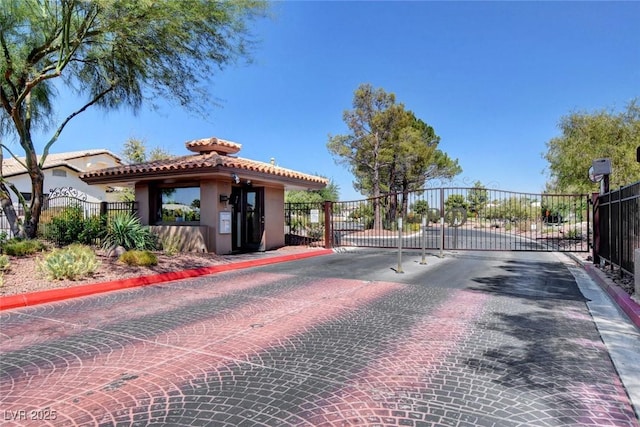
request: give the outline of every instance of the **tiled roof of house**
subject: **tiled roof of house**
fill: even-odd
[[[80,178],[89,183],[101,183],[132,180],[139,178],[157,176],[178,175],[182,173],[198,173],[230,171],[243,172],[249,172],[264,175],[264,178],[294,180],[322,186],[327,185],[328,179],[295,171],[277,166],[273,164],[222,154],[212,151],[199,154],[130,165],[100,169],[82,174]]]
[[[57,153],[50,153],[45,160],[43,167],[44,169],[61,166],[65,166],[82,173],[82,171],[75,166],[70,164],[69,161],[77,158],[86,157],[102,154],[107,154],[120,161],[120,158],[108,150],[104,149],[89,149],[91,150]],[[26,173],[26,169],[20,164],[25,162],[25,157],[19,157],[19,163],[14,157],[4,157],[2,163],[2,175],[6,177]]]
[[[223,154],[234,154],[241,150],[241,144],[213,137],[211,138],[207,138],[195,140],[186,143],[186,148],[195,152],[204,153],[214,151]]]

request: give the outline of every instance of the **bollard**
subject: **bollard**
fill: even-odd
[[[397,274],[401,274],[404,273],[402,269],[402,218],[399,218],[398,221],[398,264],[396,272]]]
[[[427,222],[425,217],[423,217],[421,222],[422,232],[422,258],[420,263],[421,265],[425,265],[427,264],[426,259],[426,240]]]
[[[443,258],[444,256],[443,250],[444,244],[444,217],[440,217],[440,236],[439,241],[440,251],[439,258]]]

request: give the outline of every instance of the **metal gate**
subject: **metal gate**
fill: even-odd
[[[395,248],[402,238],[402,248],[419,248],[453,250],[532,251],[588,252],[590,248],[591,225],[590,220],[589,197],[585,195],[519,193],[475,187],[471,188],[438,188],[386,195],[379,198],[356,201],[327,203],[324,209],[329,209],[330,227],[325,235],[331,240],[331,247],[349,246]]]

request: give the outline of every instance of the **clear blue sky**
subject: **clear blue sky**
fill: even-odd
[[[458,161],[463,170],[453,184],[470,186],[477,179],[490,188],[540,193],[547,179],[543,157],[546,142],[560,134],[557,125],[561,117],[575,111],[620,110],[634,97],[640,97],[640,2],[278,2],[273,4],[273,17],[253,24],[253,32],[260,42],[255,51],[253,64],[229,67],[211,84],[211,93],[220,106],[212,102],[207,120],[168,104],[158,112],[143,110],[136,118],[128,111],[107,114],[98,111],[86,112],[72,121],[54,147],[53,152],[70,151],[86,148],[107,148],[119,154],[125,141],[132,137],[145,140],[148,147],[158,146],[175,154],[187,154],[184,141],[215,136],[244,144],[240,156],[268,162],[273,156],[280,166],[330,177],[340,186],[342,201],[362,198],[352,187],[352,176],[346,168],[335,163],[325,146],[329,136],[348,132],[342,120],[343,110],[350,109],[354,90],[364,82],[396,94],[397,100],[434,128],[441,139],[440,148]],[[61,100],[61,118],[70,112],[72,98]]]

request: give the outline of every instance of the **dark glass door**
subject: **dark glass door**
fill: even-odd
[[[242,187],[235,187],[232,191],[233,221],[232,228],[232,249],[235,251],[256,251],[262,249],[264,226],[264,188]]]

